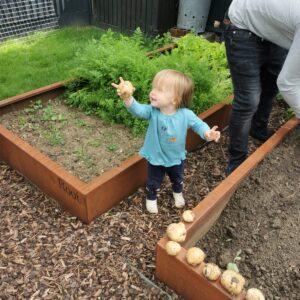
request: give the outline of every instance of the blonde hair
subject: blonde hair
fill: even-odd
[[[170,69],[165,69],[158,72],[155,76],[153,80],[152,85],[156,87],[163,86],[167,85],[170,89],[174,91],[176,107],[190,107],[194,91],[194,84],[191,78],[179,71]]]

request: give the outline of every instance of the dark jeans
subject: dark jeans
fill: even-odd
[[[147,191],[147,199],[150,200],[155,200],[157,196],[157,191],[158,191],[163,179],[166,173],[169,177],[171,182],[172,182],[172,186],[173,192],[177,193],[181,193],[183,189],[184,164],[183,160],[180,165],[170,166],[172,167],[156,166],[149,163],[148,164],[148,180],[146,189]]]
[[[229,173],[233,170],[247,158],[248,150],[248,138],[250,130],[259,134],[264,134],[267,130],[269,116],[272,109],[274,98],[278,92],[276,81],[281,69],[287,54],[286,50],[270,42],[264,40],[247,30],[243,30],[233,26],[229,26],[224,33],[226,51],[232,79],[234,91],[234,97],[232,110],[229,127],[230,142],[229,149],[230,160],[228,165]]]

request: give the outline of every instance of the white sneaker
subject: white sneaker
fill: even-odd
[[[174,193],[173,191],[173,195],[175,202],[175,207],[180,208],[184,207],[185,205],[185,199],[183,197],[182,193]]]
[[[149,213],[156,214],[158,213],[157,200],[150,200],[146,199],[146,209],[147,209]]]

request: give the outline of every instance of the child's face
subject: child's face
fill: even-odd
[[[168,88],[168,85],[160,83],[159,85],[153,85],[152,89],[150,93],[150,101],[152,106],[157,108],[159,109],[172,108],[176,108],[175,95],[172,89]]]

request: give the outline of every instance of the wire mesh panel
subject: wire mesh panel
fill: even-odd
[[[49,29],[54,28],[58,26],[58,17],[57,17],[53,1],[54,0],[0,0],[0,42],[10,37],[17,37],[25,35],[29,33],[41,30]]]

